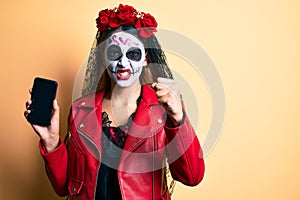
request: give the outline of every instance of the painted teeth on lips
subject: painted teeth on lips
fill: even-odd
[[[130,69],[126,69],[124,70],[117,70],[117,78],[120,80],[126,80],[130,78],[131,74],[130,73]]]
[[[120,72],[120,75],[122,76],[126,76],[130,73],[126,72]]]

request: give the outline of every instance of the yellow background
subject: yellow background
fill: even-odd
[[[122,1],[134,5],[137,9],[149,12],[155,16],[161,28],[167,28],[185,34],[203,47],[214,62],[222,78],[226,95],[226,118],[221,137],[213,150],[206,158],[206,173],[203,181],[198,187],[187,187],[177,182],[173,199],[252,200],[281,199],[296,200],[300,199],[300,128],[299,124],[300,112],[299,48],[300,44],[300,3],[295,0],[233,0],[229,1],[215,0],[209,1],[197,0],[167,0],[131,1]],[[100,9],[115,6],[120,2],[114,0],[90,1],[69,0],[63,1],[54,0],[48,1],[26,0],[28,1],[1,1],[0,26],[1,33],[0,46],[1,80],[0,89],[1,93],[0,116],[0,199],[19,200],[58,199],[52,190],[44,172],[43,163],[37,148],[38,138],[23,117],[24,103],[29,98],[28,89],[32,85],[35,75],[59,80],[58,98],[61,109],[62,134],[64,135],[67,114],[71,103],[73,82],[78,69],[88,53],[96,32],[95,19]],[[210,105],[203,91],[204,101],[197,102],[204,108],[201,119],[205,122],[203,130],[208,127],[209,121],[204,117],[210,113],[205,104]],[[175,58],[169,62],[178,67],[181,61]],[[200,140],[203,141],[205,135],[199,134]]]

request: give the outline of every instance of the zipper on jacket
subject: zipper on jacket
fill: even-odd
[[[81,135],[83,137],[93,145],[95,149],[97,149],[98,156],[99,160],[99,164],[97,168],[95,183],[94,194],[94,200],[96,197],[97,186],[98,178],[99,171],[101,164],[101,155],[99,150],[97,146],[94,141],[87,136],[82,132],[77,129],[76,129],[79,135]]]
[[[73,140],[73,143],[76,147],[78,150],[81,155],[82,153],[82,149],[81,148],[77,142],[74,137],[73,138],[71,134],[70,138],[72,142]]]
[[[81,131],[77,129],[78,134],[83,137],[94,146],[94,147],[97,151],[98,156],[97,154],[98,158],[99,156],[99,160],[100,162],[101,158],[100,152],[95,142],[87,136],[82,132]]]

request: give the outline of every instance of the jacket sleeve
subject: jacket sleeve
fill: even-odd
[[[170,170],[173,179],[181,182],[186,185],[191,186],[195,186],[200,183],[203,178],[204,174],[205,168],[203,157],[203,153],[198,139],[194,130],[184,111],[184,116],[183,121],[180,126],[173,127],[167,119],[165,126],[166,138],[166,148]]]
[[[67,149],[61,137],[60,138],[60,143],[58,147],[53,151],[48,153],[45,149],[41,141],[40,140],[39,146],[41,154],[45,162],[45,166],[47,174],[48,177],[55,192],[60,196],[65,196],[68,194],[67,185],[67,176],[68,160],[68,156]]]

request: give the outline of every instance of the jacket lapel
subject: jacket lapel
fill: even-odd
[[[158,129],[159,129],[164,125],[164,121],[162,117],[164,110],[159,104],[155,92],[150,86],[146,85],[142,87],[142,98],[140,103],[137,109],[131,126],[128,132],[128,136],[124,145],[124,150],[121,159],[124,159],[139,147],[144,141],[148,139],[156,133]]]
[[[76,113],[76,116],[74,116],[74,120],[78,134],[81,140],[87,148],[95,157],[99,159],[102,151],[101,145],[102,131],[102,108],[101,104],[104,94],[103,90],[99,92],[79,99],[73,106],[76,111],[72,113]]]

